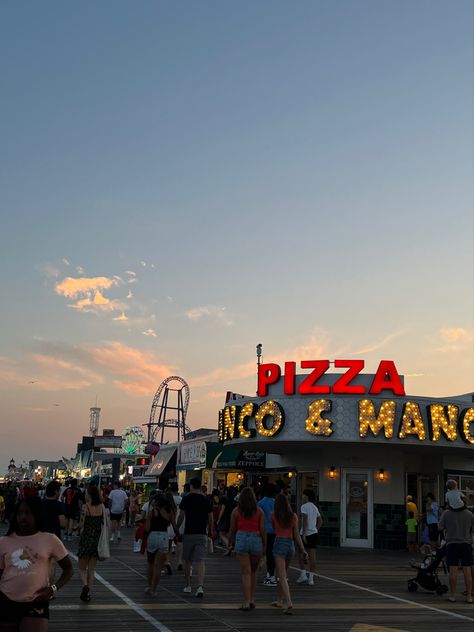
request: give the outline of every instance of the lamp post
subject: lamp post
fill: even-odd
[[[262,351],[263,347],[262,343],[260,343],[256,345],[257,365],[257,395],[258,393],[258,380],[259,370],[262,358]]]

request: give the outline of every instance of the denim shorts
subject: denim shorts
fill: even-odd
[[[157,552],[162,553],[168,553],[169,547],[169,542],[168,533],[166,532],[151,531],[148,536],[147,543],[147,552],[153,554]]]
[[[273,555],[276,556],[283,557],[288,560],[290,560],[294,557],[295,553],[295,548],[294,543],[292,538],[288,538],[276,537],[273,547]]]
[[[263,545],[260,533],[254,532],[238,531],[236,535],[234,549],[237,554],[247,554],[255,556],[261,555],[263,552]]]

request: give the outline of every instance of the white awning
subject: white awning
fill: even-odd
[[[172,446],[166,447],[167,446],[161,448],[157,455],[155,456],[154,461],[145,472],[145,476],[152,476],[159,477],[163,472],[170,461],[175,454],[177,449],[176,446]]]

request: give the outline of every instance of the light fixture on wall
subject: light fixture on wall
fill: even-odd
[[[242,481],[244,477],[243,473],[238,473],[236,477],[236,478],[238,481]]]
[[[296,477],[296,471],[294,470],[290,470],[287,474],[288,478],[292,479],[292,478]]]
[[[377,477],[379,481],[384,481],[386,478],[386,473],[384,468],[380,468],[377,473]]]
[[[336,478],[337,473],[336,470],[335,466],[331,466],[329,470],[329,478],[333,479]]]

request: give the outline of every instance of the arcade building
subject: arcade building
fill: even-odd
[[[324,523],[319,540],[321,545],[384,549],[401,549],[405,547],[406,495],[412,495],[420,513],[424,512],[426,493],[431,492],[443,507],[446,479],[456,479],[470,506],[474,506],[474,399],[472,393],[444,398],[411,396],[405,393],[403,376],[399,376],[392,361],[382,361],[376,374],[361,374],[361,361],[336,361],[335,367],[350,367],[345,373],[326,373],[329,361],[301,362],[303,369],[313,368],[311,374],[297,375],[294,361],[285,363],[284,373],[277,364],[260,364],[257,396],[247,396],[228,393],[226,405],[219,413],[218,439],[223,449],[234,448],[251,454],[260,451],[266,454],[266,472],[245,473],[247,483],[285,478],[291,489],[293,503],[299,507],[303,488],[314,488]]]

